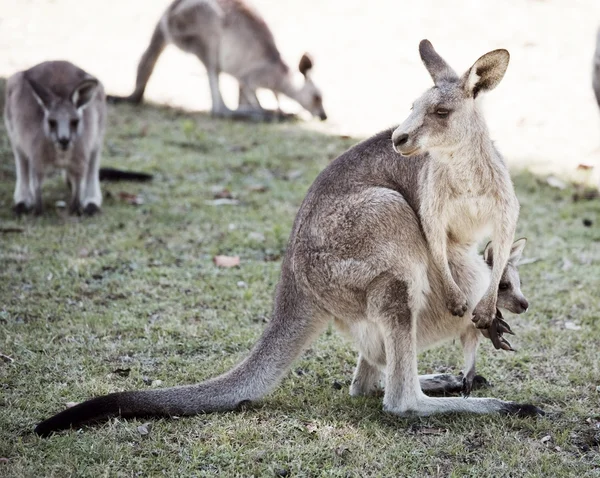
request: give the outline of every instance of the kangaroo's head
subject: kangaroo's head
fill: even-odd
[[[326,120],[327,116],[324,109],[322,101],[322,94],[311,78],[310,72],[313,66],[313,63],[310,57],[306,54],[304,54],[299,63],[299,71],[304,75],[304,83],[296,93],[295,99],[300,105],[314,116],[318,117],[322,120]]]
[[[509,52],[503,49],[492,51],[480,57],[460,78],[455,72],[435,50],[429,40],[422,40],[419,47],[420,56],[435,84],[413,103],[411,115],[394,131],[392,138],[394,149],[403,156],[411,156],[437,150],[451,152],[455,150],[463,143],[470,140],[472,135],[487,131],[484,120],[477,106],[477,100],[482,92],[490,91],[497,86],[505,74],[509,60]]]
[[[83,132],[82,118],[84,109],[94,97],[99,83],[95,78],[88,78],[83,80],[75,86],[67,98],[61,97],[39,82],[26,76],[25,78],[31,89],[33,96],[44,112],[43,130],[47,138],[51,140],[58,150],[65,151],[70,149],[77,138]]]
[[[504,309],[516,314],[520,314],[528,310],[529,305],[527,300],[521,291],[521,279],[517,267],[527,240],[524,237],[514,242],[511,249],[511,253],[506,267],[503,272],[498,291],[497,307]],[[488,243],[483,254],[483,258],[490,268],[493,266],[493,256],[491,243]]]

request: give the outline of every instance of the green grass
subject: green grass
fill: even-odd
[[[248,124],[214,120],[207,116],[148,106],[136,110],[126,106],[111,109],[103,164],[145,170],[157,175],[151,184],[105,183],[103,214],[93,218],[70,218],[54,205],[67,197],[61,177],[50,178],[44,187],[45,215],[16,221],[10,210],[14,184],[13,161],[4,129],[0,129],[0,228],[21,227],[23,232],[0,233],[0,351],[15,361],[0,361],[0,458],[0,476],[344,476],[600,476],[600,317],[600,202],[572,202],[571,192],[552,189],[525,171],[514,175],[522,210],[518,234],[529,238],[525,256],[539,260],[521,268],[524,290],[532,306],[526,315],[508,318],[517,336],[511,340],[518,353],[497,352],[486,342],[478,355],[478,369],[494,386],[475,394],[535,403],[550,412],[546,418],[526,419],[451,415],[407,420],[382,413],[380,398],[354,399],[347,392],[356,358],[352,346],[331,329],[308,350],[276,391],[246,411],[170,420],[154,420],[149,435],[141,435],[136,428],[144,422],[120,420],[40,439],[31,432],[37,422],[62,409],[66,403],[114,391],[193,383],[224,371],[243,358],[260,334],[271,310],[272,296],[293,218],[309,185],[328,162],[357,141],[308,131],[299,124]],[[449,344],[422,355],[419,369],[424,373],[461,370],[461,353],[456,345]],[[221,270],[211,263],[215,254],[240,255],[241,267]],[[240,204],[210,205],[216,191],[227,188]],[[119,192],[140,194],[146,202],[133,207],[120,199]],[[581,330],[565,330],[566,320],[580,326]],[[592,227],[583,226],[584,217],[593,221]]]

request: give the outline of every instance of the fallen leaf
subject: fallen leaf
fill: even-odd
[[[582,327],[578,325],[571,321],[566,321],[564,324],[565,329],[570,330],[575,330],[573,331],[581,330]]]
[[[129,368],[118,368],[114,370],[113,369],[113,373],[120,376],[125,377],[129,376],[131,369]]]
[[[118,193],[118,195],[120,199],[128,204],[135,205],[139,205],[144,204],[144,200],[141,196],[122,191]]]
[[[14,361],[15,360],[11,357],[2,353],[0,353],[0,359],[5,362],[9,363],[13,363]]]
[[[152,423],[148,422],[149,423],[144,423],[144,424],[137,427],[137,432],[138,430],[139,434],[143,436],[148,435],[151,430],[152,426]]]
[[[55,202],[55,207],[61,209],[67,208],[66,207],[66,202],[61,200]]]
[[[268,189],[269,188],[265,185],[263,184],[254,184],[247,187],[248,191],[253,192],[266,192]]]
[[[239,201],[235,199],[225,198],[219,198],[221,199],[217,199],[206,201],[204,202],[208,205],[216,206],[227,205],[238,205]]]
[[[246,288],[248,287],[246,282],[242,281],[238,281],[237,284],[238,287],[241,288]]]
[[[546,179],[547,184],[552,187],[562,190],[564,190],[567,186],[565,182],[554,176],[548,176]]]
[[[230,256],[218,255],[212,258],[214,263],[217,267],[223,267],[228,268],[235,267],[240,265],[240,256]]]
[[[154,387],[158,387],[163,384],[162,380],[154,380],[151,382],[151,386]]]
[[[9,459],[4,457],[0,457],[0,464],[7,464],[9,461]]]
[[[80,402],[66,402],[64,407],[68,409],[74,407]]]
[[[216,199],[233,199],[233,195],[232,195],[231,191],[226,188],[224,188],[214,192],[213,197]]]
[[[541,438],[540,442],[543,443],[545,443],[551,440],[552,437],[549,435],[547,435],[542,438]]]

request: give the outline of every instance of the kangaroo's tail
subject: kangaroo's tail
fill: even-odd
[[[99,169],[99,178],[102,182],[103,180],[112,181],[132,181],[145,182],[153,180],[153,175],[147,173],[132,171],[125,171],[113,168],[104,167]]]
[[[121,392],[98,397],[69,408],[38,424],[34,432],[45,437],[55,431],[107,419],[114,416],[128,417],[192,415],[202,413],[233,410],[245,403],[259,399],[277,385],[289,367],[302,351],[322,329],[323,323],[307,312],[307,307],[298,302],[298,297],[288,293],[280,302],[293,302],[287,307],[283,304],[276,305],[274,314],[266,329],[248,357],[229,372],[199,384],[154,390]]]
[[[162,18],[154,30],[149,46],[143,54],[138,66],[135,91],[130,95],[125,97],[109,95],[107,97],[107,101],[114,104],[126,102],[130,103],[139,104],[142,100],[146,86],[152,73],[158,58],[168,43],[164,30],[165,26]]]

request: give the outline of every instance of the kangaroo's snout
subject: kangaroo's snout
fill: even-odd
[[[58,141],[59,145],[62,150],[67,150],[69,147],[70,143],[70,139],[67,137],[62,137],[58,139]]]
[[[319,114],[319,117],[321,121],[323,121],[327,120],[327,116],[325,112],[323,112]]]
[[[526,312],[527,311],[529,306],[528,301],[524,298],[523,298],[519,300],[519,305],[522,309],[522,312]]]
[[[409,137],[408,134],[404,133],[405,134],[402,134],[392,138],[394,146],[397,148],[407,143]]]

